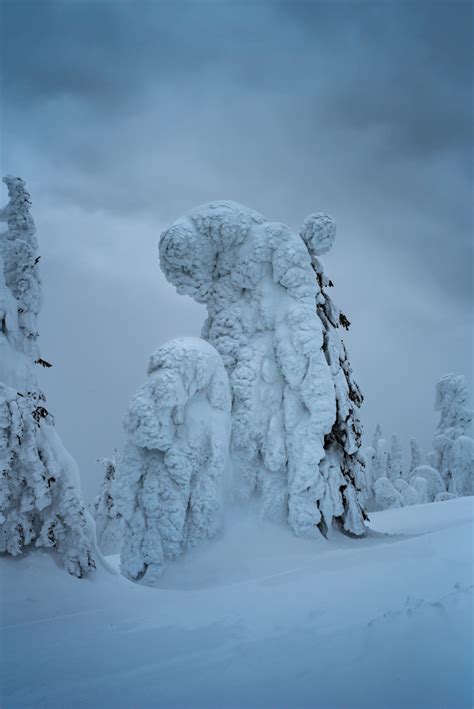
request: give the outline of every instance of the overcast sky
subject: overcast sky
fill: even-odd
[[[41,379],[63,440],[80,464],[87,498],[95,492],[102,473],[95,460],[122,447],[121,419],[132,394],[144,378],[147,359],[154,347],[179,334],[199,335],[205,309],[185,297],[177,296],[158,268],[157,245],[161,229],[191,207],[215,199],[233,199],[297,230],[307,214],[327,210],[338,222],[336,246],[324,259],[327,273],[335,283],[334,299],[353,323],[346,340],[354,370],[366,397],[362,417],[369,438],[378,420],[387,436],[399,432],[406,445],[413,434],[429,449],[437,417],[433,411],[434,385],[439,376],[450,371],[466,374],[472,387],[472,168],[473,42],[472,3],[455,1],[409,2],[236,2],[228,1],[162,2],[3,0],[1,22],[1,170],[27,179],[40,243],[45,300],[40,322],[42,355],[55,364]]]

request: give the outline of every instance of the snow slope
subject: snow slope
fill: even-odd
[[[472,707],[473,625],[472,530],[474,497],[453,500],[371,514],[371,532],[363,539],[304,540],[295,538],[288,529],[258,521],[252,510],[229,521],[224,537],[192,550],[186,557],[170,563],[157,588],[140,586],[100,569],[92,578],[79,581],[65,573],[44,550],[22,558],[1,558],[1,706],[5,709],[20,707],[86,707],[99,708],[184,707],[226,708],[262,707],[373,708]]]

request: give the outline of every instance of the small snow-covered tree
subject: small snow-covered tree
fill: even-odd
[[[457,496],[469,496],[474,494],[474,439],[463,435],[456,438],[453,443],[451,454],[451,477],[449,491]]]
[[[415,476],[410,479],[410,486],[416,490],[418,497],[418,503],[423,504],[429,502],[428,497],[428,485],[427,480],[423,477]]]
[[[440,473],[435,469],[428,465],[421,465],[414,469],[410,483],[411,484],[416,487],[414,480],[417,478],[424,478],[427,484],[426,493],[428,502],[433,502],[437,494],[445,491],[445,487]]]
[[[372,448],[377,451],[379,441],[382,439],[382,430],[380,424],[377,424],[373,435],[373,439]]]
[[[385,510],[395,508],[403,507],[403,499],[401,494],[387,477],[381,477],[376,480],[374,484],[375,502],[376,510]]]
[[[380,438],[377,443],[377,447],[375,450],[373,470],[373,480],[375,481],[379,478],[388,476],[388,454],[386,441],[384,438]]]
[[[408,506],[418,504],[422,501],[420,497],[416,488],[411,485],[407,483],[407,481],[400,477],[392,482],[396,490],[400,493],[402,500],[403,506]]]
[[[375,451],[370,445],[361,449],[360,455],[363,460],[364,484],[363,484],[360,492],[360,496],[363,508],[368,512],[375,510],[375,500],[373,486],[375,481],[374,477],[375,469],[374,471]]]
[[[99,493],[91,507],[91,511],[96,523],[96,536],[99,549],[106,555],[119,554],[122,540],[122,519],[116,507],[113,492],[113,486],[115,481],[116,457],[112,459],[103,458],[98,461],[103,465],[105,473],[104,478]]]
[[[468,395],[465,377],[461,375],[447,374],[442,377],[436,386],[435,409],[440,412],[440,421],[433,441],[434,449],[429,459],[435,468],[440,472],[447,490],[459,495],[458,489],[472,490],[473,483],[474,469],[472,458],[472,449],[474,445],[471,438],[467,435],[472,421],[473,413],[467,406],[468,402]],[[468,439],[457,444],[459,438]],[[456,480],[459,474],[461,480]]]
[[[126,441],[123,453],[118,460],[114,490],[115,507],[123,519],[123,540],[121,552],[121,572],[131,579],[153,584],[163,572],[165,559],[179,557],[187,547],[216,535],[222,525],[222,508],[230,431],[230,394],[228,378],[221,360],[214,348],[203,340],[181,337],[157,349],[150,358],[147,380],[134,397],[124,421]]]
[[[410,476],[415,468],[419,466],[424,464],[424,457],[423,452],[421,448],[415,438],[410,438],[410,450],[411,454],[410,467]]]
[[[215,202],[196,209],[176,221],[160,237],[160,263],[165,275],[181,294],[187,294],[207,306],[208,316],[201,335],[219,351],[229,376],[232,392],[232,432],[231,447],[236,493],[243,500],[260,493],[262,516],[274,519],[286,519],[296,535],[313,535],[331,528],[334,522],[348,532],[359,535],[365,532],[364,515],[357,496],[356,477],[349,463],[356,458],[359,441],[350,395],[359,400],[360,394],[353,383],[347,357],[334,334],[335,327],[325,328],[314,304],[330,307],[317,281],[305,240],[281,224],[269,222],[261,215],[234,202]],[[347,417],[346,423],[339,418],[336,408],[339,402]],[[327,233],[328,242],[333,239],[332,226]],[[343,317],[334,309],[334,317]]]
[[[7,230],[0,234],[0,551],[16,555],[33,546],[55,549],[69,572],[81,578],[95,568],[87,516],[83,505],[77,466],[63,446],[54,428],[54,421],[47,409],[44,395],[39,389],[34,370],[35,363],[48,364],[39,358],[37,324],[37,317],[41,303],[41,282],[37,270],[38,259],[34,223],[29,211],[30,201],[23,180],[7,176],[4,180],[11,200],[0,212],[0,221],[7,221]]]
[[[402,478],[403,476],[402,449],[400,439],[398,435],[394,434],[391,439],[391,445],[390,452],[387,458],[387,471],[389,479],[393,482]]]

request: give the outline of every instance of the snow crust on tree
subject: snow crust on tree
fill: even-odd
[[[207,306],[208,316],[201,335],[219,351],[229,375],[233,397],[231,454],[235,475],[235,489],[238,497],[246,501],[256,492],[261,493],[261,513],[268,519],[286,519],[296,535],[313,535],[330,528],[335,517],[349,533],[362,534],[365,529],[363,515],[357,496],[353,471],[347,471],[345,456],[355,455],[359,445],[351,423],[342,433],[348,440],[335,441],[333,432],[336,416],[336,401],[350,418],[350,402],[346,401],[348,382],[351,376],[346,360],[343,368],[336,339],[327,334],[314,305],[324,301],[305,241],[282,224],[269,222],[261,215],[233,202],[214,202],[198,208],[176,221],[160,237],[160,261],[163,272],[179,293],[188,295]],[[328,233],[320,234],[317,220],[310,220],[302,231],[310,243],[314,237],[317,254],[331,242],[332,225],[327,226]],[[331,360],[325,358],[330,348]]]
[[[47,410],[44,395],[38,387],[34,367],[39,357],[37,325],[37,318],[41,303],[41,282],[37,270],[38,258],[34,222],[29,212],[30,202],[23,180],[8,177],[4,179],[11,200],[0,212],[0,220],[7,223],[7,231],[0,233],[0,551],[16,555],[33,546],[56,549],[69,573],[81,577],[96,568],[92,552],[93,536],[82,500],[77,466],[62,444],[54,428],[54,420]]]
[[[98,461],[104,466],[104,478],[99,493],[91,507],[91,512],[96,524],[96,534],[97,544],[101,552],[106,555],[114,555],[120,553],[122,541],[122,519],[115,505],[114,492],[113,488],[115,481],[115,474],[117,462],[115,456],[113,459],[109,458],[103,458]]]
[[[230,433],[230,392],[228,378],[219,354],[208,342],[194,338],[178,338],[157,349],[150,357],[147,380],[132,400],[124,422],[126,441],[123,452],[117,463],[114,491],[116,510],[123,518],[123,543],[121,551],[121,571],[130,578],[152,584],[163,572],[165,560],[178,557],[189,547],[201,540],[215,537],[222,525],[222,510]]]

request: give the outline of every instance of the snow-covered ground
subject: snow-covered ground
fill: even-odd
[[[1,558],[1,706],[5,709],[16,707],[123,707],[129,709],[145,707],[292,708],[414,707],[472,708],[473,626],[473,497],[453,500],[371,514],[371,532],[363,539],[333,538],[330,542],[297,540],[286,528],[256,522],[251,511],[230,521],[223,537],[193,550],[185,558],[169,563],[158,588],[140,586],[100,569],[91,579],[79,580],[66,574],[47,552],[39,550],[21,558]]]

